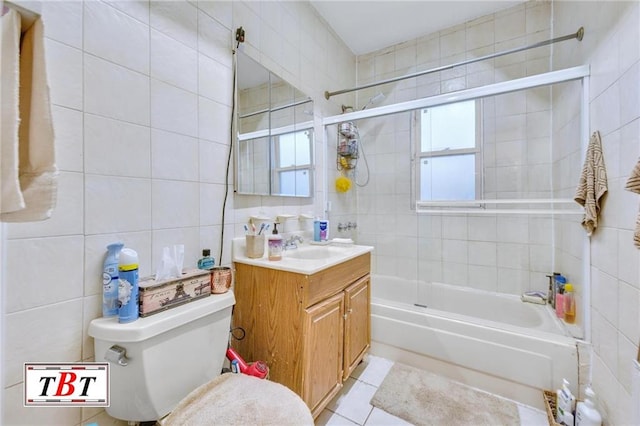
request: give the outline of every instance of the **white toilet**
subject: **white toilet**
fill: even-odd
[[[94,340],[96,362],[110,361],[110,406],[106,408],[107,413],[114,418],[136,422],[158,420],[171,412],[178,403],[192,391],[221,374],[228,343],[232,308],[235,303],[234,293],[230,291],[224,294],[214,295],[125,324],[120,324],[117,317],[95,319],[90,324],[88,333]]]

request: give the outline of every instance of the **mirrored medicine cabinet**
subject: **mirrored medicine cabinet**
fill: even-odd
[[[313,102],[308,96],[249,57],[243,52],[239,50],[237,69],[237,111],[236,170],[235,189],[238,194],[303,197],[311,197],[313,193]]]

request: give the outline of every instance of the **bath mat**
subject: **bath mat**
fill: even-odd
[[[448,379],[419,369],[396,363],[385,378],[371,400],[371,404],[376,407],[416,425],[458,425],[479,426],[516,425],[520,424],[518,409],[515,403],[452,381]]]

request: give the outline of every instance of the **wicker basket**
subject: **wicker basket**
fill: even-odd
[[[556,415],[556,393],[548,390],[544,390],[543,393],[548,421],[550,426],[562,426],[555,421]]]

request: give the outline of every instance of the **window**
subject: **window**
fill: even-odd
[[[281,134],[273,137],[274,143],[274,157],[275,161],[274,168],[274,188],[279,188],[278,195],[303,196],[311,196],[311,184],[310,180],[311,170],[311,142],[309,129],[290,133]]]
[[[416,168],[417,178],[417,201],[475,200],[480,195],[481,179],[479,116],[478,101],[473,100],[418,110],[416,120],[419,129],[416,133],[418,138],[416,158],[418,163]]]

